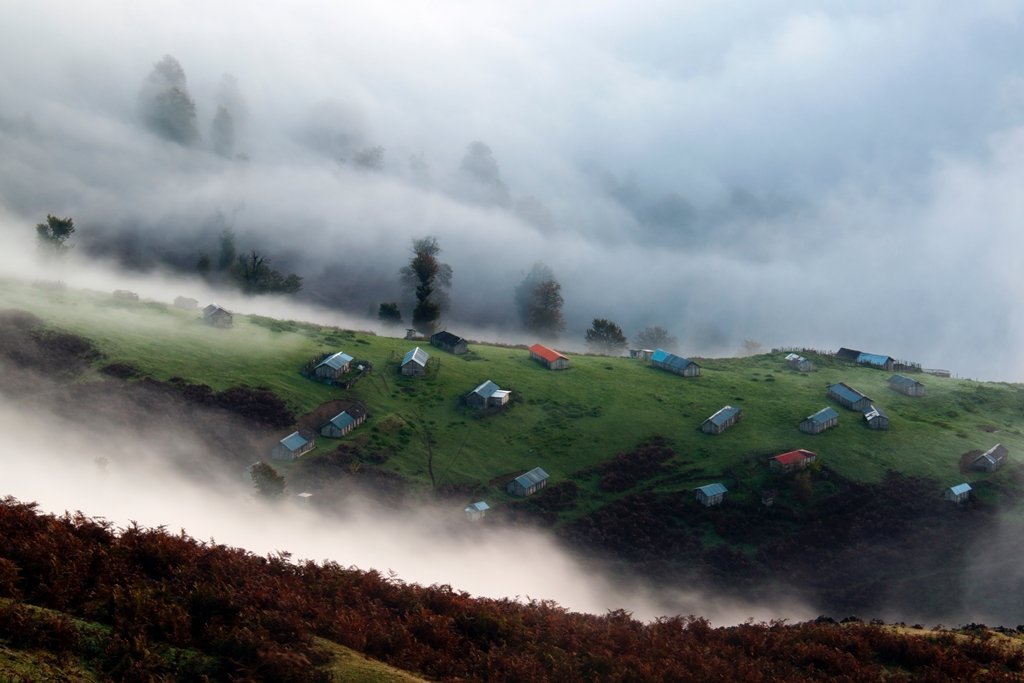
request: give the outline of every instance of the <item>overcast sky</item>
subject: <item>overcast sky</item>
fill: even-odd
[[[401,297],[397,276],[412,237],[435,234],[455,272],[448,323],[512,328],[512,289],[537,259],[549,264],[562,283],[569,325],[563,346],[578,344],[591,317],[612,317],[631,335],[649,323],[671,328],[686,355],[733,353],[746,338],[769,345],[853,346],[984,379],[1024,380],[1021,245],[1024,185],[1024,8],[1017,2],[477,2],[391,3],[297,2],[261,8],[249,3],[5,0],[0,9],[0,235],[9,244],[49,212],[74,216],[84,247],[113,235],[138,234],[141,251],[154,242],[185,261],[212,247],[220,224],[233,224],[242,245],[266,249],[278,263],[305,276],[308,301],[366,311],[369,303]],[[139,93],[155,62],[168,53],[181,62],[196,109],[201,142],[189,149],[160,138],[141,121]],[[458,169],[469,142],[489,145],[508,199],[494,203]],[[210,153],[213,113],[226,100],[232,105],[240,163]],[[382,170],[362,171],[351,162],[360,150],[384,147]],[[223,74],[233,75],[238,90],[225,96]]]

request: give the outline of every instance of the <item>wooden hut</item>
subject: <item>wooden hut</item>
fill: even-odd
[[[770,469],[785,472],[804,469],[816,461],[817,455],[809,450],[799,449],[774,456],[769,462]]]
[[[569,368],[569,358],[554,350],[540,344],[535,344],[529,348],[531,359],[537,361],[551,370],[561,370]]]
[[[889,430],[889,418],[883,410],[871,404],[868,409],[864,413],[864,418],[868,427],[874,430]]]
[[[425,375],[429,354],[417,346],[405,354],[400,365],[400,373],[405,376],[413,376],[417,377]]]
[[[973,469],[988,472],[993,472],[1000,468],[1004,463],[1008,455],[1008,450],[1000,443],[998,443],[980,455],[976,457],[972,463]]]
[[[204,323],[211,326],[221,328],[228,328],[233,326],[233,314],[214,302],[203,309],[203,315]]]
[[[464,513],[467,519],[472,522],[475,522],[483,519],[490,507],[485,501],[478,501],[466,506],[464,509]]]
[[[696,495],[696,500],[706,507],[720,505],[724,500],[724,496],[727,492],[727,488],[722,483],[712,483],[695,489]]]
[[[326,437],[339,438],[346,435],[366,420],[366,414],[360,411],[354,410],[352,412],[344,411],[335,416],[322,426],[320,430],[321,435]]]
[[[802,372],[811,372],[814,368],[813,362],[795,353],[790,353],[785,356],[785,362],[789,368]]]
[[[467,404],[474,407],[482,408],[503,406],[508,403],[511,391],[507,390],[502,390],[497,384],[490,380],[486,380],[467,395],[466,400]]]
[[[648,349],[629,349],[629,357],[633,359],[645,361],[649,361],[654,353],[654,350]]]
[[[695,362],[668,352],[660,348],[655,350],[650,359],[653,366],[678,375],[686,377],[694,377],[700,375],[700,366]]]
[[[273,447],[271,455],[273,460],[294,460],[315,447],[315,439],[312,434],[301,434],[298,430],[283,438]]]
[[[894,374],[889,378],[888,383],[889,388],[902,394],[914,397],[920,397],[925,395],[925,385],[919,381],[913,379],[899,374]]]
[[[843,347],[838,350],[835,355],[838,359],[889,371],[893,371],[896,366],[896,361],[892,357],[885,355],[869,353]]]
[[[826,407],[816,413],[809,416],[800,423],[799,428],[802,432],[813,434],[818,434],[826,430],[838,425],[839,414],[831,407]]]
[[[314,373],[318,378],[335,380],[350,370],[353,357],[343,352],[339,351],[326,357],[314,367]]]
[[[433,334],[430,338],[430,344],[445,351],[458,355],[464,354],[468,352],[468,342],[464,339],[445,330]]]
[[[536,467],[517,477],[508,483],[506,490],[511,495],[519,497],[523,497],[528,496],[545,487],[549,476],[541,467]]]
[[[944,498],[949,501],[959,504],[965,502],[969,499],[972,488],[968,483],[963,483],[950,487],[944,491]]]
[[[836,383],[827,386],[827,397],[836,401],[848,409],[863,412],[867,410],[872,403],[872,399],[859,391],[844,383]]]
[[[720,434],[735,424],[742,419],[742,409],[728,405],[719,410],[703,422],[701,428],[702,431],[709,434]]]

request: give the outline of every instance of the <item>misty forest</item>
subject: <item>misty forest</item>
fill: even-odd
[[[926,3],[608,3],[291,3],[287,9],[237,3],[8,2],[0,10],[0,211],[0,530],[0,681],[907,681],[1024,680],[1024,271],[1020,267],[1024,172],[1024,7],[995,0],[939,7]]]

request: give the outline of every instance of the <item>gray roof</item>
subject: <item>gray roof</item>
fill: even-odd
[[[356,420],[353,416],[343,410],[341,413],[332,418],[329,422],[340,430],[342,430],[349,426],[354,424]]]
[[[829,384],[828,391],[835,394],[852,403],[855,403],[868,397],[866,395],[844,383]]]
[[[329,356],[319,363],[316,368],[327,366],[336,370],[353,361],[353,357],[343,352],[338,352]]]
[[[727,493],[727,489],[722,483],[713,483],[694,489],[700,491],[707,497],[712,497],[716,495]]]
[[[491,508],[485,501],[479,501],[468,505],[464,510],[469,511],[483,512]]]
[[[474,389],[472,393],[477,394],[483,397],[489,398],[501,393],[502,391],[498,385],[491,380],[487,380]]]
[[[461,342],[466,342],[465,339],[447,331],[446,329],[433,334],[430,339],[432,343],[453,346]]]
[[[515,482],[521,487],[525,489],[542,482],[549,478],[549,476],[541,467],[536,467],[531,470],[515,478]]]
[[[708,418],[708,421],[710,421],[717,426],[722,426],[730,419],[741,412],[740,408],[727,405]]]
[[[832,407],[826,407],[811,415],[806,418],[805,419],[817,422],[826,422],[834,418],[838,418],[838,414]]]
[[[956,485],[949,488],[949,491],[955,495],[959,495],[970,492],[973,488],[967,483],[962,483],[957,485]]]
[[[898,374],[894,374],[889,378],[888,383],[901,386],[911,386],[922,385],[922,383],[911,378]]]
[[[308,440],[296,431],[280,440],[280,443],[286,447],[290,451],[295,451],[301,448],[307,444]]]
[[[231,316],[231,312],[215,303],[213,303],[208,305],[203,309],[204,313],[204,317],[209,317],[220,312]]]
[[[413,362],[421,366],[425,367],[430,356],[418,346],[404,354],[401,366],[404,366],[411,362]]]
[[[887,414],[881,409],[873,405],[871,405],[864,413],[865,419],[869,421],[878,417],[887,418]]]

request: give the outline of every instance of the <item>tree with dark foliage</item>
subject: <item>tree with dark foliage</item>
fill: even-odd
[[[270,259],[262,255],[259,251],[253,250],[248,254],[239,256],[232,274],[244,293],[249,294],[283,293],[294,294],[302,288],[302,277],[295,274],[290,274],[286,276],[269,266]]]
[[[673,350],[677,344],[677,339],[668,332],[668,330],[660,326],[648,326],[642,330],[636,335],[635,340],[639,347],[647,349],[652,349],[661,348],[667,350]]]
[[[57,255],[65,253],[72,248],[66,242],[76,230],[72,218],[61,218],[48,214],[46,222],[36,224],[37,244],[41,250]]]
[[[561,288],[550,267],[538,261],[533,266],[531,270],[514,290],[515,302],[520,319],[525,329],[550,339],[555,338],[566,327],[562,313],[564,300],[561,294]]]
[[[194,101],[188,92],[185,73],[178,61],[172,55],[166,55],[155,64],[140,93],[140,106],[144,120],[151,130],[164,138],[185,146],[193,145],[199,137],[196,119],[196,110]]]
[[[402,315],[399,306],[397,302],[386,302],[380,304],[378,312],[378,319],[384,324],[397,326],[403,324]]]
[[[438,260],[440,249],[436,237],[428,236],[413,241],[412,256],[409,264],[401,269],[402,284],[414,290],[415,306],[412,313],[412,325],[423,334],[431,334],[435,329],[436,323],[446,303],[445,292],[440,289],[450,287],[453,272],[449,265]]]
[[[585,337],[588,348],[594,352],[612,355],[620,353],[627,345],[627,339],[619,326],[610,320],[604,319],[594,319],[591,328],[586,331]]]
[[[250,468],[250,474],[254,485],[259,495],[268,498],[277,498],[283,495],[286,487],[286,480],[277,470],[267,463],[261,462],[257,462]]]

